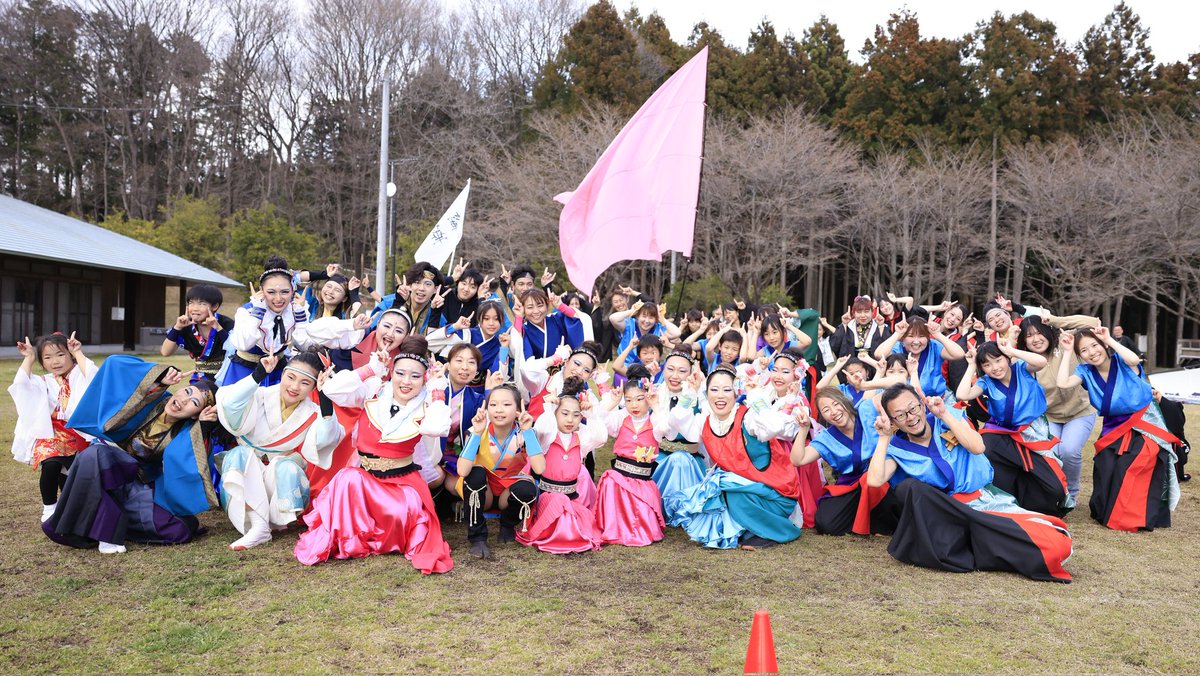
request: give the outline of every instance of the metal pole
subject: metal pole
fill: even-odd
[[[392,278],[396,277],[397,260],[396,250],[397,240],[394,223],[394,195],[388,197],[388,222],[387,226],[388,234],[388,254],[392,260],[390,273]],[[394,185],[394,163],[390,162],[388,164],[389,184]]]
[[[389,82],[385,76],[383,83],[382,93],[380,154],[376,254],[376,288],[381,290],[385,288],[385,279],[387,227],[387,198],[386,191],[388,164],[389,102]]]

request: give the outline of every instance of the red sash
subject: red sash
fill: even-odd
[[[703,428],[702,442],[714,463],[722,469],[732,472],[747,479],[765,484],[786,497],[798,500],[800,496],[799,476],[791,462],[789,454],[781,442],[775,439],[769,440],[770,462],[765,470],[758,470],[749,458],[744,437],[743,420],[748,409],[743,406],[736,411],[733,422],[728,433],[723,437],[717,436],[712,430],[710,424],[706,421]]]
[[[834,484],[825,485],[827,493],[832,496],[840,496],[861,488],[857,510],[851,532],[861,535],[871,535],[870,512],[882,501],[889,491],[889,485],[885,483],[878,487],[872,487],[868,485],[865,471],[855,483],[842,485]]]
[[[1041,441],[1029,441],[1023,437],[1022,432],[1031,425],[1026,424],[1015,430],[1000,429],[984,427],[980,432],[984,434],[994,434],[1008,436],[1013,440],[1022,462],[1022,469],[1027,473],[1033,472],[1034,466],[1032,454],[1038,451],[1050,451],[1061,441],[1055,437]],[[1065,491],[1068,483],[1059,463],[1055,462],[1047,462],[1047,464],[1057,476]]]
[[[1147,406],[1133,414],[1123,423],[1097,440],[1094,446],[1097,454],[1117,441],[1121,442],[1117,454],[1122,455],[1127,451],[1134,429],[1151,434],[1172,444],[1180,443],[1179,439],[1169,432],[1144,419],[1144,415],[1150,406]]]

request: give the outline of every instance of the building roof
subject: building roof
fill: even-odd
[[[0,193],[0,253],[75,263],[84,265],[224,286],[243,286],[232,279],[163,250],[98,226],[25,202]]]

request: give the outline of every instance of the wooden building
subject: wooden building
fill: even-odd
[[[188,284],[206,283],[224,287],[242,287],[234,280],[160,249],[103,228],[0,194],[0,356],[17,357],[16,341],[56,331],[73,332],[92,352],[157,351],[165,330],[182,311]]]

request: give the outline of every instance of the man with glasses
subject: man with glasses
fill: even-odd
[[[1012,496],[991,485],[994,470],[984,454],[984,440],[957,410],[946,406],[940,397],[920,398],[910,385],[893,385],[879,397],[884,414],[874,422],[880,438],[868,469],[868,486],[892,485],[903,510],[889,547],[889,553],[898,560],[915,565],[958,572],[977,570],[1005,570],[1018,572],[1036,580],[1070,582],[1071,576],[1062,566],[1072,553],[1072,539],[1062,519],[1019,508]]]

